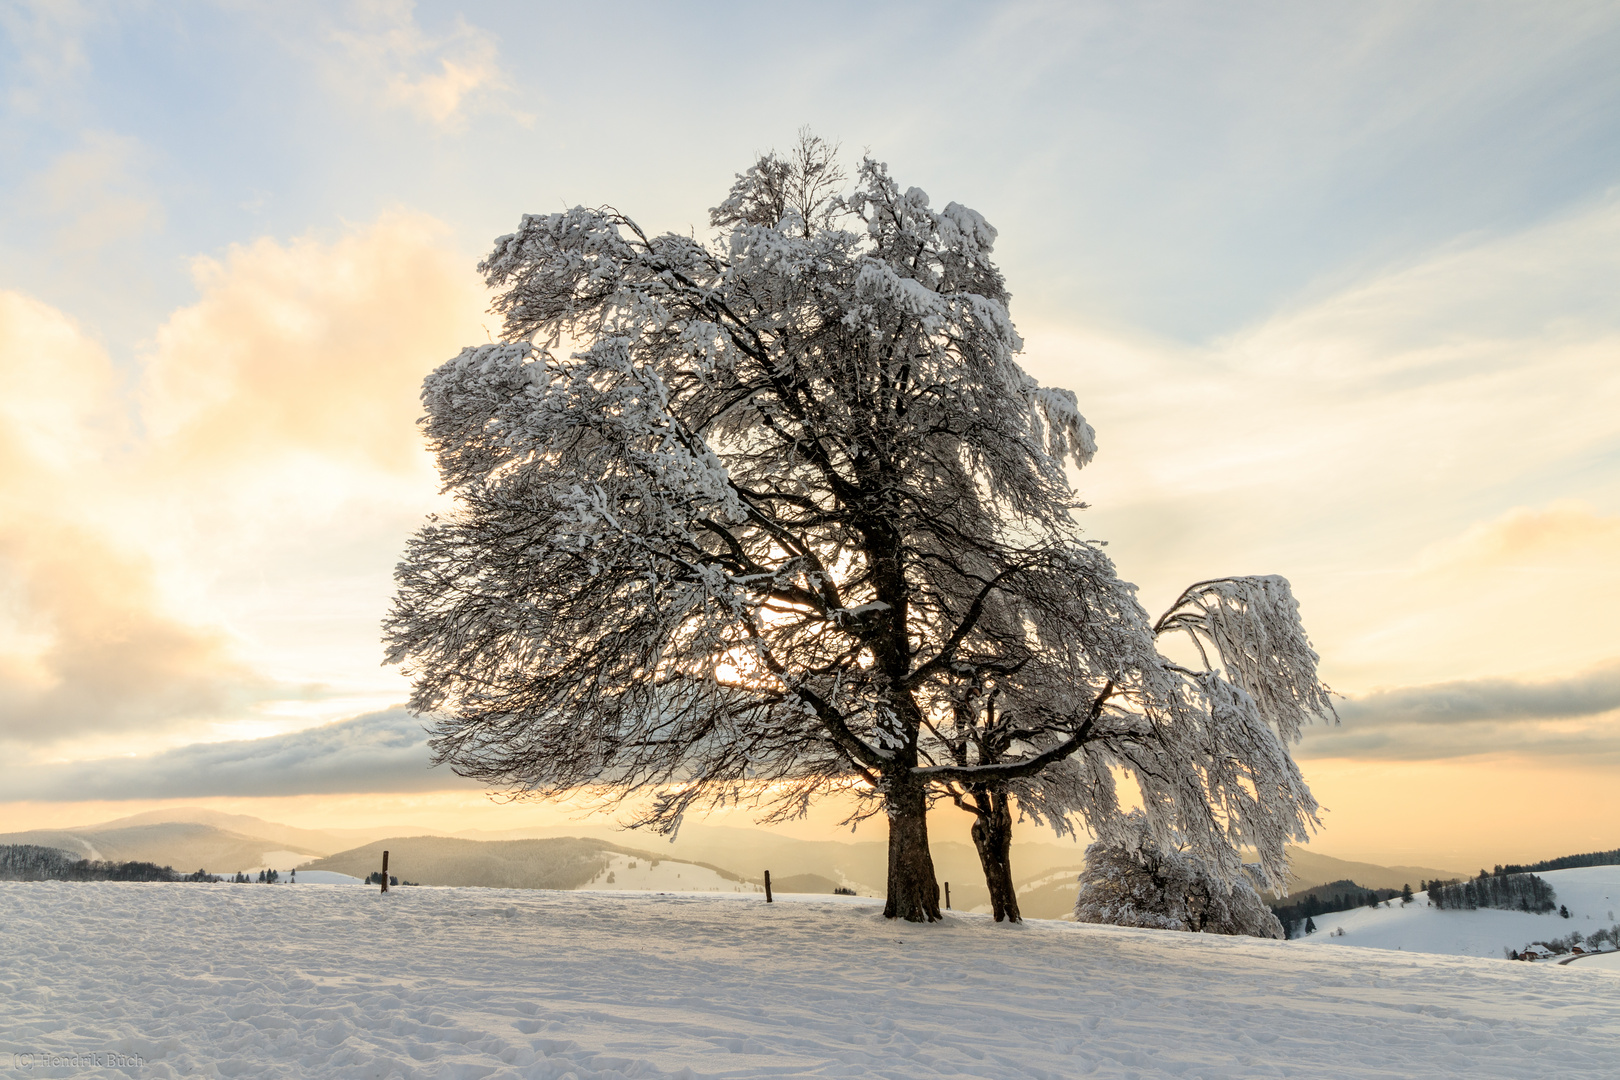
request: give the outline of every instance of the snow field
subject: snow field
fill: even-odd
[[[1540,965],[1047,922],[1008,927],[960,914],[935,927],[889,923],[873,901],[808,897],[766,906],[758,896],[698,896],[402,887],[385,895],[355,887],[96,883],[0,883],[0,1062],[5,1054],[134,1054],[143,1064],[103,1076],[528,1078],[766,1077],[1227,1078],[1613,1078],[1620,1069],[1620,978],[1611,971]],[[94,1075],[96,1070],[44,1068],[32,1075]]]
[[[713,870],[690,863],[613,854],[606,869],[581,889],[596,890],[748,893],[763,892],[763,888],[732,880]]]
[[[1620,975],[1620,952],[1609,952],[1598,954],[1589,954],[1569,962],[1578,963],[1583,971],[1608,970]]]
[[[1363,908],[1314,916],[1318,931],[1300,941],[1316,945],[1357,946],[1502,959],[1504,947],[1521,950],[1533,941],[1567,937],[1573,930],[1586,934],[1620,923],[1620,866],[1601,866],[1542,872],[1537,875],[1553,886],[1559,903],[1569,907],[1571,919],[1562,919],[1556,912],[1540,915],[1493,909],[1462,910],[1429,908],[1426,893],[1417,893],[1412,904],[1402,907],[1397,899],[1389,907]],[[1336,928],[1344,929],[1344,936],[1331,936]],[[1614,1073],[1620,1077],[1620,1063]]]

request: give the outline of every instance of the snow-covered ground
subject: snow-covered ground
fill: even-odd
[[[1553,886],[1559,902],[1571,911],[1571,919],[1562,919],[1556,912],[1539,915],[1489,909],[1463,910],[1429,908],[1426,893],[1417,893],[1413,903],[1404,907],[1395,899],[1389,905],[1314,916],[1317,932],[1302,940],[1314,944],[1360,946],[1470,956],[1502,958],[1505,948],[1520,950],[1534,941],[1566,937],[1574,930],[1584,935],[1620,922],[1620,865],[1543,872],[1537,875]],[[1344,936],[1333,936],[1334,930],[1343,928]],[[1620,1051],[1615,1073],[1620,1077]]]
[[[1608,952],[1599,954],[1591,954],[1580,958],[1570,963],[1578,963],[1583,971],[1595,971],[1600,969],[1614,972],[1620,976],[1620,952]]]
[[[255,874],[260,870],[277,869],[285,879],[289,869],[310,861],[312,857],[307,853],[279,850],[264,852],[258,865],[218,869],[208,866],[208,872],[224,876],[228,876],[240,872]]]
[[[126,1055],[106,1076],[212,1076],[641,1078],[687,1076],[1247,1078],[1614,1078],[1620,1056],[1620,976],[1606,970],[1364,950],[1049,922],[1009,927],[961,914],[936,927],[889,923],[871,900],[803,896],[768,906],[756,895],[697,896],[401,887],[386,894],[345,886],[80,883],[0,883],[0,1064],[26,1065],[37,1076],[89,1075],[66,1055]]]
[[[583,888],[593,890],[701,892],[743,893],[763,892],[763,888],[732,880],[711,869],[686,862],[659,860],[615,854],[610,857],[607,868]]]
[[[296,882],[303,884],[364,884],[364,879],[333,871],[315,870],[305,870],[300,872]],[[294,871],[286,869],[280,871],[283,882],[288,881]]]

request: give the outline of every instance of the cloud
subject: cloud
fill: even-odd
[[[1449,724],[1485,720],[1546,719],[1589,716],[1620,709],[1620,660],[1568,679],[1535,682],[1501,679],[1461,680],[1424,686],[1384,690],[1349,700],[1339,710],[1347,725],[1378,724]]]
[[[129,425],[115,398],[120,382],[105,352],[58,312],[26,297],[0,291],[0,378],[8,391],[0,397],[0,742],[43,744],[91,733],[146,731],[217,712],[267,691],[266,682],[230,656],[225,636],[215,629],[194,627],[164,611],[147,559],[103,534],[85,507],[102,507],[118,449],[129,437]]]
[[[479,787],[444,768],[431,768],[423,723],[402,708],[394,708],[288,734],[249,740],[192,744],[142,757],[89,760],[31,767],[7,777],[8,798],[51,801],[270,796],[386,792],[410,792]]]
[[[453,28],[440,36],[428,33],[417,22],[411,0],[374,0],[353,6],[349,25],[331,30],[331,37],[342,49],[341,76],[348,80],[357,78],[389,104],[408,109],[439,126],[454,129],[470,114],[485,111],[505,111],[503,103],[511,89],[511,81],[500,65],[495,36],[457,17]]]
[[[1620,516],[1600,516],[1590,505],[1574,500],[1561,500],[1543,508],[1519,507],[1494,520],[1473,525],[1456,539],[1432,545],[1419,556],[1419,566],[1423,572],[1440,573],[1568,568],[1573,561],[1611,567],[1620,565]]]
[[[1423,760],[1506,753],[1538,757],[1583,759],[1586,764],[1602,761],[1620,761],[1620,661],[1612,661],[1568,678],[1535,681],[1499,678],[1461,680],[1378,691],[1346,700],[1338,708],[1342,726],[1308,730],[1301,748],[1301,756]]]
[[[30,178],[23,191],[35,213],[57,223],[55,240],[59,249],[71,253],[91,252],[163,227],[164,213],[160,202],[138,175],[144,152],[137,139],[104,132],[87,132],[78,148],[57,155],[46,169]]]
[[[0,526],[0,595],[7,595],[12,649],[0,651],[0,742],[51,743],[88,734],[152,732],[189,720],[212,719],[241,711],[249,703],[288,694],[235,657],[228,637],[213,627],[190,625],[163,612],[148,565],[74,526],[31,519],[23,526]]]
[[[0,494],[26,481],[25,459],[51,470],[75,469],[99,460],[129,434],[129,425],[115,398],[121,383],[105,350],[84,334],[77,324],[49,305],[15,292],[0,290],[0,371],[5,391],[0,397],[0,459],[7,466],[0,474]]]
[[[1029,367],[1045,382],[1072,386],[1098,433],[1099,455],[1077,480],[1091,508],[1082,519],[1156,610],[1193,580],[1230,573],[1280,573],[1291,580],[1330,684],[1359,692],[1380,684],[1419,684],[1500,674],[1529,680],[1596,665],[1613,652],[1607,613],[1620,603],[1620,567],[1613,516],[1620,487],[1620,307],[1620,198],[1610,197],[1511,236],[1474,238],[1287,311],[1227,339],[1197,347],[1140,337],[1025,327]]]
[[[169,317],[146,354],[141,412],[155,449],[210,468],[305,453],[399,472],[421,466],[422,441],[416,427],[421,379],[434,365],[458,351],[478,325],[484,295],[468,264],[445,245],[445,226],[421,214],[389,213],[367,227],[349,229],[333,240],[308,235],[285,243],[268,238],[232,248],[222,260],[199,258],[193,268],[201,299]]]
[[[116,368],[105,348],[59,311],[27,296],[0,291],[0,536],[0,741],[40,756],[84,753],[89,741],[135,750],[306,712],[311,696],[380,703],[400,697],[399,672],[379,668],[376,623],[391,591],[389,574],[404,538],[436,502],[431,471],[416,425],[421,377],[469,340],[479,340],[484,294],[468,260],[447,247],[444,226],[424,216],[395,213],[335,235],[261,240],[195,263],[200,298],[174,313],[141,352],[137,371]]]
[[[0,29],[11,41],[16,54],[16,63],[0,67],[9,68],[8,103],[14,114],[26,116],[40,113],[48,103],[61,98],[62,86],[88,69],[82,40],[85,29],[103,12],[93,13],[89,5],[69,0],[22,0],[0,5]]]

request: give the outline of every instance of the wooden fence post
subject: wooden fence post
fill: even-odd
[[[382,856],[381,892],[385,893],[389,891],[389,876],[388,872],[389,852],[385,849]]]
[[[764,873],[764,882],[766,901],[768,904],[773,902],[770,871],[766,870]]]
[[[951,908],[949,881],[944,882],[945,904],[947,911]]]

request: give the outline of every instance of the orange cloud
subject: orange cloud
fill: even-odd
[[[0,739],[83,757],[165,744],[180,736],[220,737],[268,708],[284,725],[309,722],[308,685],[321,682],[362,709],[397,701],[404,691],[396,671],[379,673],[375,625],[391,590],[389,574],[404,537],[434,500],[434,484],[416,425],[421,377],[481,332],[484,297],[470,260],[449,249],[442,225],[419,215],[393,214],[331,238],[263,239],[195,264],[200,298],[172,315],[145,349],[134,378],[116,368],[105,349],[60,312],[14,292],[0,297],[0,566]]]
[[[98,521],[123,478],[120,455],[130,431],[116,398],[121,383],[106,353],[54,308],[13,293],[0,293],[0,377],[8,392],[0,398],[0,740],[39,744],[90,734],[146,729],[217,711],[232,701],[262,690],[262,681],[230,657],[222,633],[191,627],[164,612],[146,559],[106,535]]]
[[[1568,567],[1571,562],[1589,563],[1597,566],[1620,567],[1620,517],[1600,516],[1589,504],[1565,500],[1541,508],[1519,507],[1496,519],[1473,526],[1452,542],[1435,545],[1423,553],[1420,562],[1424,569],[1435,572]]]
[[[444,226],[422,215],[395,213],[329,242],[306,236],[284,244],[268,238],[232,248],[223,260],[200,259],[193,265],[201,300],[175,313],[159,331],[147,356],[142,413],[155,444],[194,463],[238,464],[272,455],[311,453],[336,461],[402,472],[420,466],[419,393],[422,376],[444,358],[455,354],[480,324],[485,297],[467,261],[446,248]]]
[[[5,581],[11,617],[29,632],[12,636],[12,650],[0,656],[0,740],[48,744],[83,736],[162,729],[187,720],[214,718],[276,693],[271,684],[233,656],[227,637],[216,629],[191,626],[164,613],[148,567],[141,559],[118,551],[95,536],[71,525],[33,520],[26,529],[13,526],[0,530],[0,581]]]

